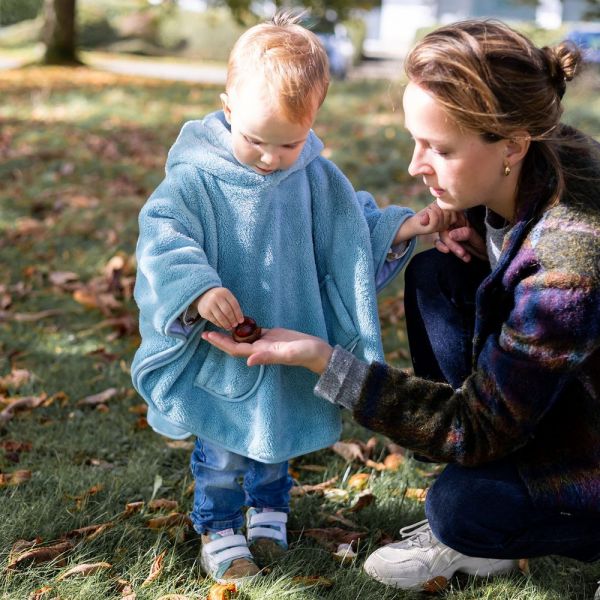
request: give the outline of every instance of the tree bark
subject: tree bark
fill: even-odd
[[[76,0],[45,0],[44,7],[45,20],[43,34],[43,40],[46,46],[43,62],[49,65],[73,65],[82,64],[77,55],[76,32]]]

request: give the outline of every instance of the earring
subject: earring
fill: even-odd
[[[511,171],[511,169],[508,163],[505,163],[504,168],[504,175],[506,176],[510,175]]]

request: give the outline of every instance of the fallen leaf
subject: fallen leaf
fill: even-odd
[[[0,488],[4,487],[13,486],[19,485],[29,480],[32,475],[31,471],[27,470],[17,470],[10,473],[0,473]]]
[[[39,546],[26,551],[13,558],[7,566],[6,570],[12,570],[23,567],[27,567],[33,564],[37,564],[54,560],[62,556],[73,548],[73,544],[68,541],[64,541],[48,546]]]
[[[348,564],[352,562],[357,556],[352,547],[352,543],[348,544],[347,543],[343,543],[338,546],[337,551],[332,554],[334,559],[341,564]]]
[[[40,406],[46,401],[47,396],[44,392],[38,396],[29,396],[12,399],[6,408],[3,409],[0,413],[0,425],[3,425],[13,418],[16,412],[36,408]]]
[[[419,488],[410,488],[410,487],[405,490],[404,496],[411,499],[415,500],[419,502],[425,502],[427,493],[427,489]]]
[[[340,544],[356,542],[360,539],[365,536],[364,532],[349,531],[336,527],[332,527],[330,528],[316,528],[306,529],[302,531],[302,534],[313,539],[319,543],[319,544],[332,552],[335,552]]]
[[[344,502],[348,499],[350,495],[349,491],[339,488],[330,488],[323,491],[324,496],[330,500],[336,502]]]
[[[114,388],[109,388],[103,391],[86,397],[82,399],[77,402],[77,406],[95,406],[100,404],[104,404],[108,401],[113,398],[119,393],[119,389],[112,387]]]
[[[192,524],[187,514],[177,512],[173,512],[168,515],[156,517],[148,520],[147,525],[150,529],[156,529],[169,528],[178,525],[187,525]]]
[[[293,496],[301,496],[307,493],[317,492],[318,493],[331,488],[334,483],[340,478],[337,476],[318,484],[310,485],[300,485],[292,487],[290,494]]]
[[[383,471],[387,470],[386,465],[382,462],[376,462],[370,459],[368,459],[364,462],[366,466],[380,472]]]
[[[229,600],[233,598],[237,591],[237,587],[235,583],[231,583],[221,584],[218,583],[211,586],[208,593],[207,600]]]
[[[103,524],[92,525],[72,530],[61,536],[66,539],[84,539],[88,541],[92,541],[98,537],[107,530],[113,526],[112,522],[101,523]]]
[[[111,563],[103,562],[97,562],[95,563],[85,563],[77,565],[69,569],[58,577],[56,581],[61,581],[67,578],[76,576],[87,577],[99,572],[106,570],[112,567]]]
[[[55,272],[51,272],[48,276],[48,279],[52,285],[54,285],[60,288],[69,288],[68,284],[71,284],[79,280],[79,277],[77,273],[65,271],[59,271]]]
[[[0,310],[0,320],[20,322],[35,322],[50,317],[62,314],[65,311],[58,309],[50,309],[33,313],[14,313],[4,310]]]
[[[403,455],[395,453],[393,453],[386,456],[383,462],[387,470],[396,471],[404,464],[405,460]]]
[[[191,451],[195,446],[194,442],[187,441],[183,440],[173,440],[165,442],[169,448],[173,449]]]
[[[193,600],[190,596],[178,594],[167,594],[159,597],[157,600]],[[216,584],[219,585],[221,584]]]
[[[148,509],[152,511],[156,511],[165,509],[174,511],[178,506],[178,501],[164,498],[159,498],[152,500],[148,503]]]
[[[348,488],[352,490],[361,490],[366,488],[368,484],[370,478],[370,474],[366,473],[356,473],[349,478],[347,484]]]
[[[50,586],[45,586],[41,588],[38,588],[40,589],[34,591],[29,595],[28,600],[42,600],[51,592],[53,588]]]
[[[4,391],[8,389],[18,389],[23,385],[29,382],[32,378],[32,373],[25,369],[13,369],[10,374],[0,377],[0,390]]]
[[[128,410],[130,413],[143,416],[147,414],[148,405],[144,404],[137,404],[137,405],[129,407]],[[192,447],[187,449],[193,449],[194,445],[192,442],[185,442]],[[173,446],[168,443],[166,445],[172,448],[176,448],[176,446]],[[175,441],[183,441],[181,440],[172,440]]]
[[[375,502],[376,498],[371,490],[366,490],[358,494],[352,505],[347,510],[347,512],[357,512],[361,510]]]
[[[124,514],[125,516],[129,516],[142,510],[145,504],[144,501],[134,501],[136,502],[131,502],[126,504]]]
[[[296,576],[292,578],[292,582],[296,584],[307,586],[315,586],[322,587],[328,589],[333,587],[333,580],[326,578],[318,576]]]
[[[151,566],[149,575],[148,576],[141,585],[144,586],[149,584],[159,577],[163,570],[164,566],[164,558],[166,553],[166,549],[158,555],[154,560]]]
[[[530,572],[529,559],[519,559],[518,564],[518,570],[525,575],[530,575]]]
[[[448,585],[448,579],[442,576],[436,576],[422,585],[422,591],[428,593],[437,593],[445,589]]]

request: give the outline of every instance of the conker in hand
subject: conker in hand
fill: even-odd
[[[232,333],[233,340],[237,342],[252,343],[261,337],[261,327],[258,327],[254,319],[244,316],[244,321],[235,327]]]

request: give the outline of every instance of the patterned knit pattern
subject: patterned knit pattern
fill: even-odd
[[[579,200],[582,190],[590,197],[600,195],[600,166],[589,159],[597,178],[575,186],[578,194],[570,193],[541,216],[523,215],[508,235],[498,265],[478,290],[472,373],[458,391],[445,384],[430,382],[377,362],[368,368],[357,400],[352,402],[356,419],[366,427],[384,433],[393,440],[437,461],[474,465],[512,455],[536,505],[570,511],[600,511],[600,210]]]

